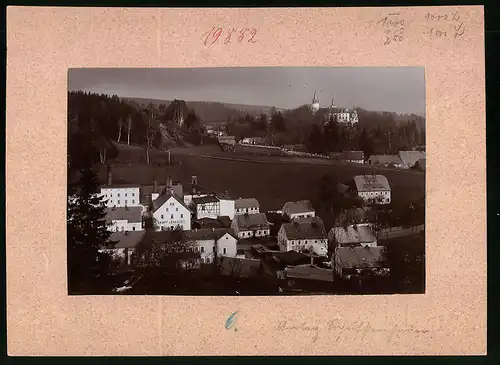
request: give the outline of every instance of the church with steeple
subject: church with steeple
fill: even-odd
[[[357,112],[355,108],[350,109],[337,107],[334,102],[334,98],[333,98],[327,114],[325,114],[326,119],[326,123],[330,121],[333,117],[339,123],[346,123],[355,124],[359,121]],[[316,94],[316,90],[314,93],[312,102],[310,106],[310,109],[313,114],[315,114],[319,111],[320,107],[320,101]]]

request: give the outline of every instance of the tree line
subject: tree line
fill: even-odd
[[[328,109],[321,110],[314,114],[310,112],[308,104],[295,109],[282,112],[273,110],[269,118],[265,113],[257,117],[248,115],[230,119],[226,124],[226,133],[233,135],[239,140],[245,137],[265,137],[266,143],[273,145],[305,145],[308,152],[325,154],[350,150],[363,150],[366,156],[373,154],[395,154],[401,150],[411,149],[416,146],[425,145],[425,131],[422,117],[420,124],[415,121],[416,116],[408,116],[408,120],[397,121],[394,113],[385,112],[381,113],[357,109],[359,122],[352,125],[339,122],[335,114],[328,119]]]

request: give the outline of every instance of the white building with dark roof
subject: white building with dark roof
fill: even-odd
[[[313,252],[321,256],[326,256],[328,251],[328,246],[327,235],[322,220],[318,217],[311,217],[309,218],[296,218],[290,223],[283,223],[278,233],[278,244],[281,251],[291,251],[293,250],[299,252],[306,251]]]
[[[290,202],[286,202],[283,207],[282,212],[283,214],[291,219],[300,218],[311,217],[315,217],[315,210],[310,200],[301,200],[303,201]]]
[[[152,216],[156,223],[159,230],[171,230],[180,227],[184,230],[191,230],[191,213],[190,211],[181,198],[170,192],[163,192],[158,198],[153,201]]]
[[[237,236],[232,229],[220,228],[212,228],[210,229],[199,229],[185,232],[186,237],[187,239],[196,243],[194,246],[195,252],[200,252],[200,259],[202,263],[212,263],[215,257],[215,251],[218,257],[224,256],[227,257],[236,257],[237,253]]]
[[[253,198],[240,198],[234,201],[235,212],[234,215],[246,214],[244,213],[253,214],[260,213],[260,205],[257,199]]]
[[[391,189],[388,181],[386,177],[382,175],[368,174],[363,175],[358,175],[354,177],[354,180],[356,191],[359,197],[367,202],[371,203],[382,204],[389,204],[391,201]]]
[[[112,184],[112,174],[109,170],[106,185],[101,186],[101,195],[106,201],[106,206],[110,208],[115,207],[126,207],[141,206],[140,197],[140,186],[133,184]]]
[[[114,232],[133,231],[139,231],[143,230],[142,219],[143,221],[143,211],[141,206],[135,206],[131,207],[120,207],[106,208],[106,219],[110,224],[107,229]]]
[[[258,213],[256,214],[248,214],[236,215],[233,220],[231,226],[239,238],[266,237],[270,235],[270,225],[265,214],[263,213]]]

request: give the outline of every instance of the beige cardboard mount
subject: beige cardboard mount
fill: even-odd
[[[13,355],[119,355],[128,356],[203,355],[438,355],[482,354],[486,353],[486,187],[484,34],[483,7],[469,7],[201,9],[8,7],[7,12],[7,248],[7,286],[8,354]],[[67,68],[90,67],[208,67],[242,66],[425,66],[426,84],[427,175],[426,180],[426,293],[422,295],[263,297],[68,296],[66,274],[66,182]],[[214,27],[247,28],[255,33],[254,41],[219,41],[205,46],[206,33]],[[226,320],[232,312],[238,312],[233,328],[225,329]]]

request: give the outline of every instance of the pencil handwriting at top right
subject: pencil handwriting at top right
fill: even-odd
[[[425,24],[426,28],[423,35],[431,39],[448,39],[450,38],[455,39],[460,38],[464,35],[466,28],[459,10],[452,10],[454,11],[440,12],[427,12],[424,17]]]

